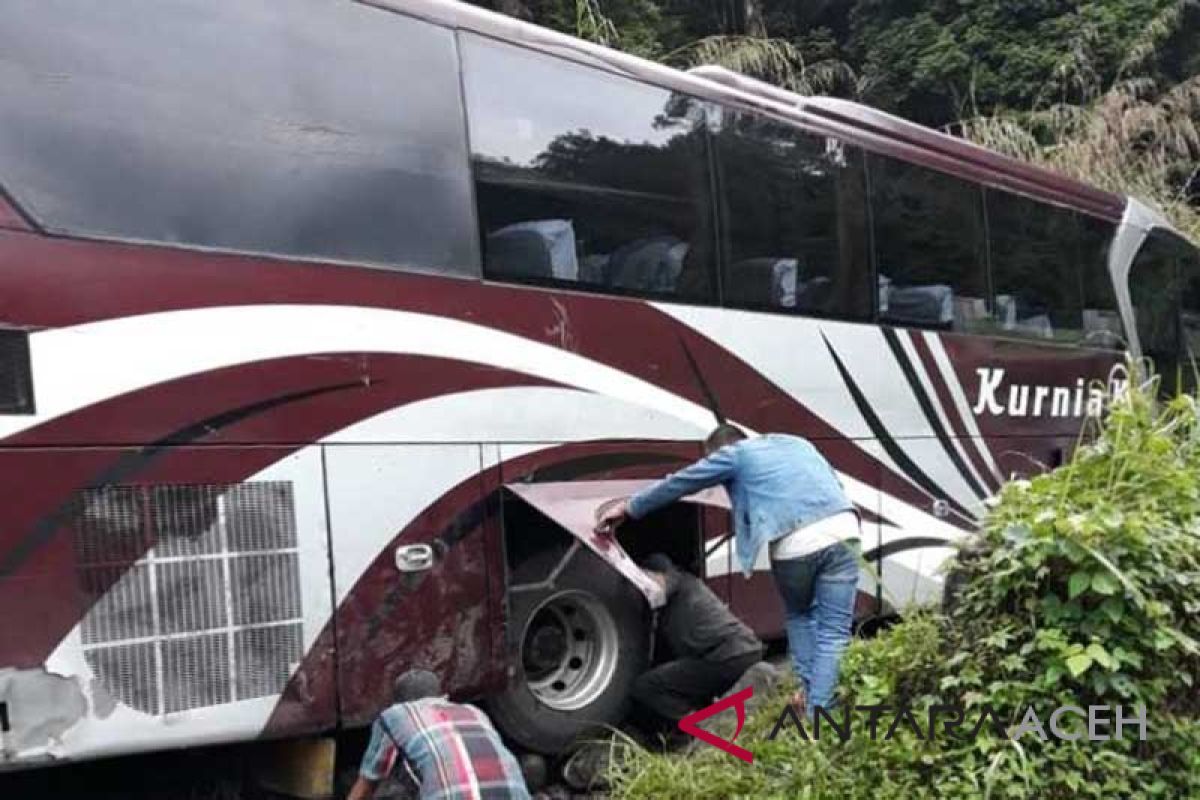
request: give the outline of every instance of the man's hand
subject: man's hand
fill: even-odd
[[[616,527],[628,518],[628,498],[618,498],[613,500],[606,501],[597,508],[595,514],[596,518],[595,533],[603,535],[612,535]]]
[[[376,790],[380,782],[368,780],[360,775],[357,779],[350,792],[347,796],[347,800],[371,800],[374,796]]]

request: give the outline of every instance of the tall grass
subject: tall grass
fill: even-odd
[[[974,141],[1020,159],[1035,163],[1118,193],[1133,195],[1158,208],[1177,228],[1195,241],[1200,241],[1200,197],[1188,196],[1200,172],[1200,74],[1172,84],[1162,79],[1158,62],[1174,38],[1196,20],[1197,0],[1177,0],[1164,7],[1127,46],[1114,82],[1105,86],[1091,61],[1086,41],[1066,51],[1032,109],[974,114],[953,127]]]
[[[832,95],[860,98],[869,92],[872,84],[846,61],[831,58],[808,63],[798,47],[784,39],[743,35],[715,35],[700,39],[665,55],[664,62],[683,69],[703,65],[718,65],[768,82],[803,95]]]
[[[1030,112],[1008,112],[971,117],[955,126],[968,138],[1008,155],[1053,169],[1105,189],[1138,197],[1156,207],[1180,230],[1195,241],[1200,241],[1200,213],[1187,193],[1200,171],[1200,76],[1195,76],[1161,92],[1150,79],[1123,79],[1088,105],[1056,104]]]

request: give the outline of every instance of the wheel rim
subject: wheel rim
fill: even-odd
[[[523,635],[521,652],[527,686],[543,705],[558,711],[573,711],[589,705],[606,690],[615,672],[619,651],[617,628],[611,613],[595,598],[582,592],[570,591],[553,595],[542,602],[533,612]]]

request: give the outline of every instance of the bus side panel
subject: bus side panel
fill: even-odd
[[[489,564],[501,564],[493,491],[487,491],[479,444],[442,445],[340,444],[326,446],[335,589],[338,605],[336,620],[340,714],[344,725],[366,724],[390,701],[392,678],[409,668],[424,668],[439,673],[449,694],[476,697],[495,679],[495,660],[492,650],[496,580],[489,577]],[[404,571],[397,567],[397,549],[420,558],[419,546],[428,544],[433,556],[429,568]]]
[[[8,720],[0,763],[21,764],[253,738],[261,734],[297,666],[315,646],[330,615],[328,535],[319,449],[220,447],[6,449],[0,452],[0,468],[14,491],[1,513],[6,534],[0,592],[5,621],[0,667],[0,695]],[[335,723],[332,696],[287,697],[290,725],[277,734],[297,734],[329,728]]]

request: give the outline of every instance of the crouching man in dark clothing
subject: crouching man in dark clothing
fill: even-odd
[[[761,659],[763,648],[760,641],[701,580],[679,569],[664,554],[653,554],[642,563],[643,569],[664,587],[667,603],[658,613],[657,646],[666,646],[674,659],[649,670],[637,679],[633,687],[633,698],[642,706],[673,725],[694,710],[709,705],[714,697],[725,692],[753,665]]]

